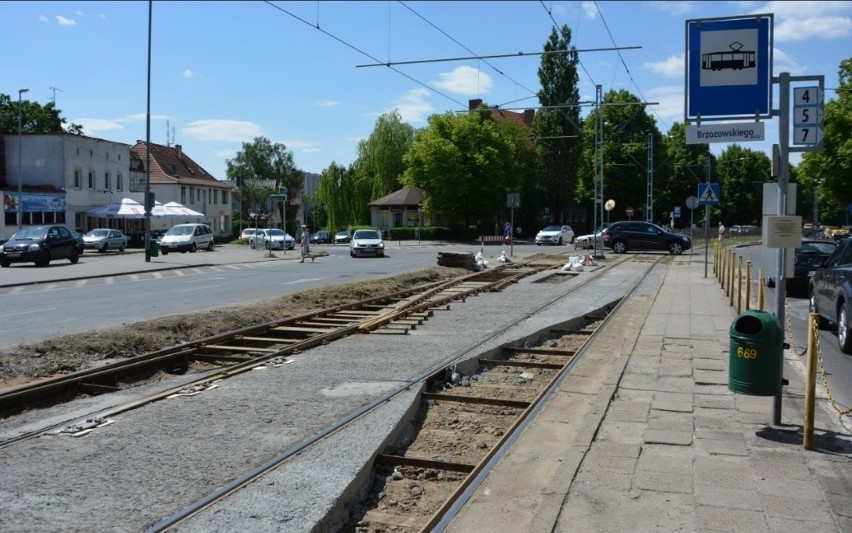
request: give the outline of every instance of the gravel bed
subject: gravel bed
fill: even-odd
[[[533,276],[498,293],[486,293],[452,305],[450,311],[440,311],[407,336],[356,335],[290,358],[294,363],[245,373],[220,383],[215,389],[193,396],[161,401],[117,416],[114,423],[82,437],[48,436],[7,448],[0,455],[4,481],[0,494],[0,529],[4,531],[141,531],[184,508],[387,392],[434,367],[447,364],[468,351],[467,358],[493,350],[511,340],[526,338],[622,298],[649,266],[629,262],[602,276],[601,280],[562,298],[557,298],[582,282],[588,272],[560,283],[536,283]],[[342,501],[354,490],[353,479],[362,472],[364,463],[382,448],[388,434],[411,406],[417,391],[411,391],[382,406],[358,426],[336,434],[326,442],[221,503],[211,506],[180,527],[178,531],[250,530],[255,531],[308,531],[317,526],[335,528]],[[58,417],[60,411],[81,410],[77,401],[45,412],[44,417]],[[14,432],[17,417],[3,423],[3,432]],[[531,311],[550,299],[554,302],[544,311],[530,316]]]

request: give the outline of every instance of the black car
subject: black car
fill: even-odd
[[[835,250],[815,271],[811,277],[809,284],[809,302],[810,312],[819,314],[819,324],[822,328],[829,322],[836,324],[839,347],[845,354],[852,354],[852,324],[849,317],[852,312],[852,239],[844,239]]]
[[[675,233],[653,223],[641,221],[622,221],[611,224],[603,233],[603,246],[611,249],[616,253],[624,253],[628,251],[643,251],[666,250],[671,254],[678,255],[692,247],[691,239],[687,236]]]
[[[77,263],[80,254],[77,240],[72,231],[62,225],[52,225],[48,226],[36,226],[26,227],[14,234],[7,242],[0,246],[0,267],[7,268],[13,263],[22,263],[32,262],[39,266],[47,266],[51,260],[62,259],[68,259],[72,263]]]
[[[807,292],[810,278],[813,273],[837,248],[837,243],[831,240],[811,239],[802,239],[800,246],[794,250],[794,275],[786,280],[786,287],[788,292],[798,291]]]
[[[311,235],[310,240],[311,243],[318,244],[326,243],[327,244],[332,242],[332,236],[330,232],[326,230],[320,230]]]

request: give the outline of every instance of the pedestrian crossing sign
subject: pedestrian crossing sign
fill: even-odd
[[[720,202],[720,187],[718,183],[702,183],[698,185],[698,205],[718,205]]]

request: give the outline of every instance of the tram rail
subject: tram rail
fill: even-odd
[[[273,362],[356,333],[404,334],[420,325],[437,310],[485,291],[497,291],[525,277],[556,267],[551,263],[531,261],[463,275],[453,279],[280,320],[243,328],[144,354],[107,365],[7,388],[0,390],[0,413],[9,416],[27,409],[53,405],[71,400],[81,395],[98,395],[119,391],[160,370],[180,375],[190,372],[194,363],[220,368],[187,383],[160,391],[143,399],[128,403],[80,420],[62,422],[0,442],[0,448],[45,432],[63,428],[63,424],[88,426],[87,419],[114,415],[192,388],[201,388],[269,362]]]
[[[442,472],[441,477],[454,486],[443,490],[446,497],[426,514],[405,514],[390,516],[386,513],[373,513],[368,509],[357,510],[358,502],[350,502],[347,507],[356,519],[343,526],[342,531],[364,533],[393,530],[401,533],[440,530],[440,524],[452,518],[466,495],[480,484],[492,462],[505,452],[508,446],[565,378],[621,304],[666,256],[660,256],[649,263],[648,267],[623,298],[602,307],[600,312],[592,313],[573,321],[574,327],[552,327],[545,341],[550,342],[567,337],[574,337],[572,347],[556,349],[511,345],[504,346],[496,356],[475,359],[476,375],[485,376],[497,369],[535,369],[548,377],[522,393],[524,398],[518,399],[511,397],[520,390],[515,387],[485,387],[486,393],[482,395],[469,392],[477,388],[447,387],[448,380],[457,369],[456,362],[446,362],[384,395],[235,480],[147,529],[144,533],[157,533],[169,530],[265,476],[342,429],[354,423],[403,391],[421,388],[420,407],[411,423],[416,425],[429,418],[429,405],[457,404],[470,408],[510,412],[505,425],[498,429],[499,437],[481,449],[464,448],[470,456],[455,460],[436,460],[427,448],[419,449],[416,438],[402,448],[397,444],[380,454],[372,466],[374,473],[369,477],[378,485],[392,478],[395,470],[405,478],[407,470],[417,476],[428,470]],[[561,295],[540,305],[539,310],[545,309],[565,296]],[[472,348],[453,355],[453,359],[463,359]],[[324,524],[340,523],[339,517],[327,517]],[[372,492],[383,491],[383,486],[376,486]]]

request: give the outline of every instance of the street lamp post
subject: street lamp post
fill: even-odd
[[[18,187],[17,210],[17,223],[19,232],[22,228],[23,217],[22,202],[22,184],[23,180],[22,171],[22,94],[30,90],[27,88],[21,88],[18,92],[19,99],[18,106]]]

